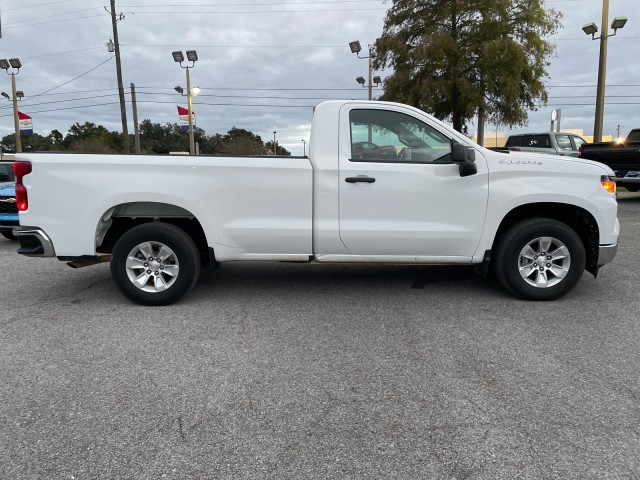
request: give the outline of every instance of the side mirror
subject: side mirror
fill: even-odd
[[[471,147],[458,143],[454,143],[452,147],[452,158],[453,162],[459,164],[460,176],[463,177],[473,175],[477,173],[477,167],[475,164],[475,150]]]

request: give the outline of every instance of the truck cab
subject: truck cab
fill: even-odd
[[[580,147],[587,143],[583,138],[577,135],[568,133],[547,132],[541,133],[529,133],[512,135],[508,137],[505,146],[508,150],[531,152],[563,156],[579,157]]]

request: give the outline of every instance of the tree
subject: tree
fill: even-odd
[[[180,125],[168,123],[163,126],[158,123],[154,123],[148,119],[144,119],[140,125],[140,135],[141,149],[143,152],[159,154],[167,154],[170,152],[189,151],[189,146],[188,136],[181,130]]]
[[[376,41],[373,66],[377,69],[393,67],[394,71],[385,81],[385,92],[381,99],[405,102],[429,112],[441,119],[451,120],[456,131],[466,132],[466,123],[478,113],[496,123],[510,125],[526,124],[528,111],[537,109],[539,103],[546,104],[547,95],[543,82],[547,75],[548,58],[555,48],[543,38],[555,33],[560,26],[560,14],[552,9],[544,10],[543,0],[394,0],[385,18],[382,36]]]
[[[291,155],[291,152],[287,150],[287,149],[283,147],[277,142],[276,143],[276,149],[277,147],[276,155],[280,155],[289,156]],[[265,145],[265,147],[268,151],[273,152],[273,141],[268,141]]]
[[[224,135],[216,153],[227,155],[262,155],[264,152],[264,145],[260,136],[254,134],[247,130],[238,128],[234,126]]]
[[[52,150],[52,143],[49,137],[44,137],[36,133],[31,134],[21,134],[21,143],[23,152],[28,152],[47,151]],[[15,151],[15,134],[10,134],[2,138],[1,143],[6,151]]]
[[[75,123],[70,128],[64,139],[64,144],[66,148],[70,150],[91,153],[98,153],[106,151],[113,152],[123,152],[123,147],[120,133],[109,131],[106,127],[89,122],[83,124]]]
[[[60,131],[56,129],[53,129],[47,137],[51,143],[53,149],[59,150],[64,149],[64,137]]]

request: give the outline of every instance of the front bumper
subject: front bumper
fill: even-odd
[[[618,245],[617,243],[613,245],[599,245],[599,251],[597,267],[600,267],[612,261],[617,253]]]
[[[22,226],[13,229],[13,233],[17,238],[20,243],[20,248],[18,248],[17,253],[27,256],[34,257],[55,257],[55,250],[52,242],[48,235],[41,229],[37,227],[32,227]]]

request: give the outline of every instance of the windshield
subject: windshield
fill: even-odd
[[[15,180],[15,177],[12,168],[12,162],[0,162],[0,182],[11,182]]]

